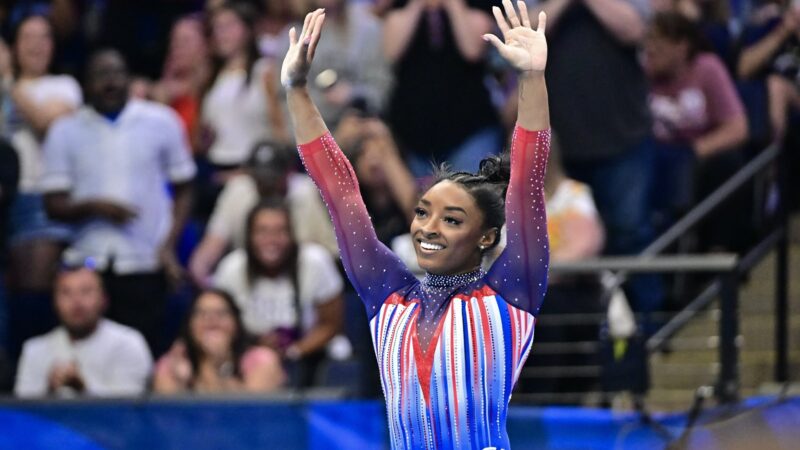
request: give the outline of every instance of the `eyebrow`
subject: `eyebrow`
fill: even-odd
[[[463,213],[464,215],[468,215],[465,209],[461,208],[462,207],[450,206],[443,208],[448,211],[457,211]]]
[[[446,206],[443,210],[450,211],[455,211],[463,213],[463,214],[468,216],[468,214],[465,209],[460,207],[454,206]],[[423,198],[419,202],[426,206],[430,207],[431,206],[431,202]]]

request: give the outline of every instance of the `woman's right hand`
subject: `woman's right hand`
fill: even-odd
[[[181,341],[177,341],[168,352],[167,356],[168,356],[170,372],[176,381],[184,386],[188,384],[193,375],[193,370],[190,362],[185,344]]]
[[[155,367],[153,379],[153,386],[155,391],[162,394],[176,394],[190,389],[190,383],[193,377],[193,371],[191,363],[188,358],[186,347],[182,340],[177,340],[171,347],[157,362]]]
[[[548,49],[545,36],[546,20],[546,15],[543,11],[539,13],[537,28],[533,30],[528,14],[528,9],[524,1],[517,1],[519,16],[510,0],[503,0],[503,5],[507,19],[503,14],[498,6],[492,8],[498,26],[504,38],[504,42],[492,34],[485,34],[484,39],[493,44],[504,59],[520,73],[543,72],[546,65]]]
[[[320,36],[325,17],[324,9],[320,8],[306,15],[302,29],[298,37],[297,30],[293,27],[289,30],[290,46],[282,65],[281,74],[281,83],[287,90],[293,87],[302,86],[306,84],[309,71]]]

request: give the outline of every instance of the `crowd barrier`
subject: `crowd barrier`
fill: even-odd
[[[136,401],[104,401],[0,402],[0,449],[64,449],[87,450],[110,449],[294,449],[357,450],[388,449],[386,413],[381,401],[228,399],[151,399]],[[795,448],[800,439],[800,399],[777,400],[769,398],[756,398],[732,407],[717,408],[704,413],[690,432],[686,430],[687,414],[657,414],[653,416],[656,425],[643,423],[637,413],[616,413],[608,410],[571,407],[540,408],[513,406],[509,410],[508,429],[513,449],[662,449],[682,438],[681,448],[714,450],[728,448],[732,439],[740,443],[755,438],[766,445],[758,448]]]

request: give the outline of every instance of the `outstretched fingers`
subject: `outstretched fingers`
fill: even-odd
[[[300,33],[299,40],[300,42],[304,42],[307,38],[309,31],[309,25],[313,16],[314,12],[310,12],[306,14],[302,28]]]
[[[299,39],[302,44],[308,46],[311,38],[317,21],[319,16],[324,13],[324,9],[319,8],[307,14],[305,18],[301,34]]]
[[[492,6],[492,12],[496,20],[498,26],[504,38],[507,39],[510,28],[502,12],[498,6]]]
[[[325,23],[325,12],[326,11],[322,10],[314,23],[314,27],[311,33],[311,43],[308,48],[308,60],[310,61],[314,58],[314,54],[317,50],[317,44],[319,44],[319,38],[322,33],[322,24]]]
[[[546,30],[546,25],[547,19],[545,11],[541,11],[538,16],[538,24],[537,29],[536,31],[541,33],[544,34]]]
[[[515,10],[510,0],[503,0],[502,3],[507,17],[512,28],[520,26],[520,22]]]
[[[524,27],[531,28],[531,23],[529,17],[526,3],[522,0],[518,0],[517,4],[520,14],[521,22]]]
[[[512,28],[521,27],[531,28],[531,23],[528,12],[526,3],[522,0],[517,0],[517,7],[519,10],[519,16],[517,13],[511,1],[512,0],[502,0],[503,10],[496,6],[492,8],[492,11],[498,26],[502,33],[504,38],[508,39],[508,33]],[[543,23],[545,19],[542,18],[544,13],[539,14],[539,30],[544,31]]]

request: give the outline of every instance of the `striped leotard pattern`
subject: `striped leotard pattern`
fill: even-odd
[[[543,191],[543,179],[549,145],[549,131],[531,132],[517,126],[512,144],[512,173],[506,200],[507,247],[487,273],[479,272],[449,278],[429,276],[419,282],[392,252],[377,240],[362,200],[353,169],[329,134],[298,148],[306,168],[319,187],[331,213],[345,270],[366,307],[386,401],[392,448],[397,449],[510,449],[506,428],[506,413],[512,390],[532,345],[535,319],[546,289],[548,253]],[[423,317],[434,322],[432,330],[419,324]]]
[[[508,399],[531,346],[535,320],[532,315],[510,305],[486,285],[467,294],[453,296],[440,322],[430,348],[422,349],[418,343],[415,326],[417,301],[408,301],[395,293],[370,323],[380,368],[390,424],[390,436],[395,448],[510,448],[505,428]]]

